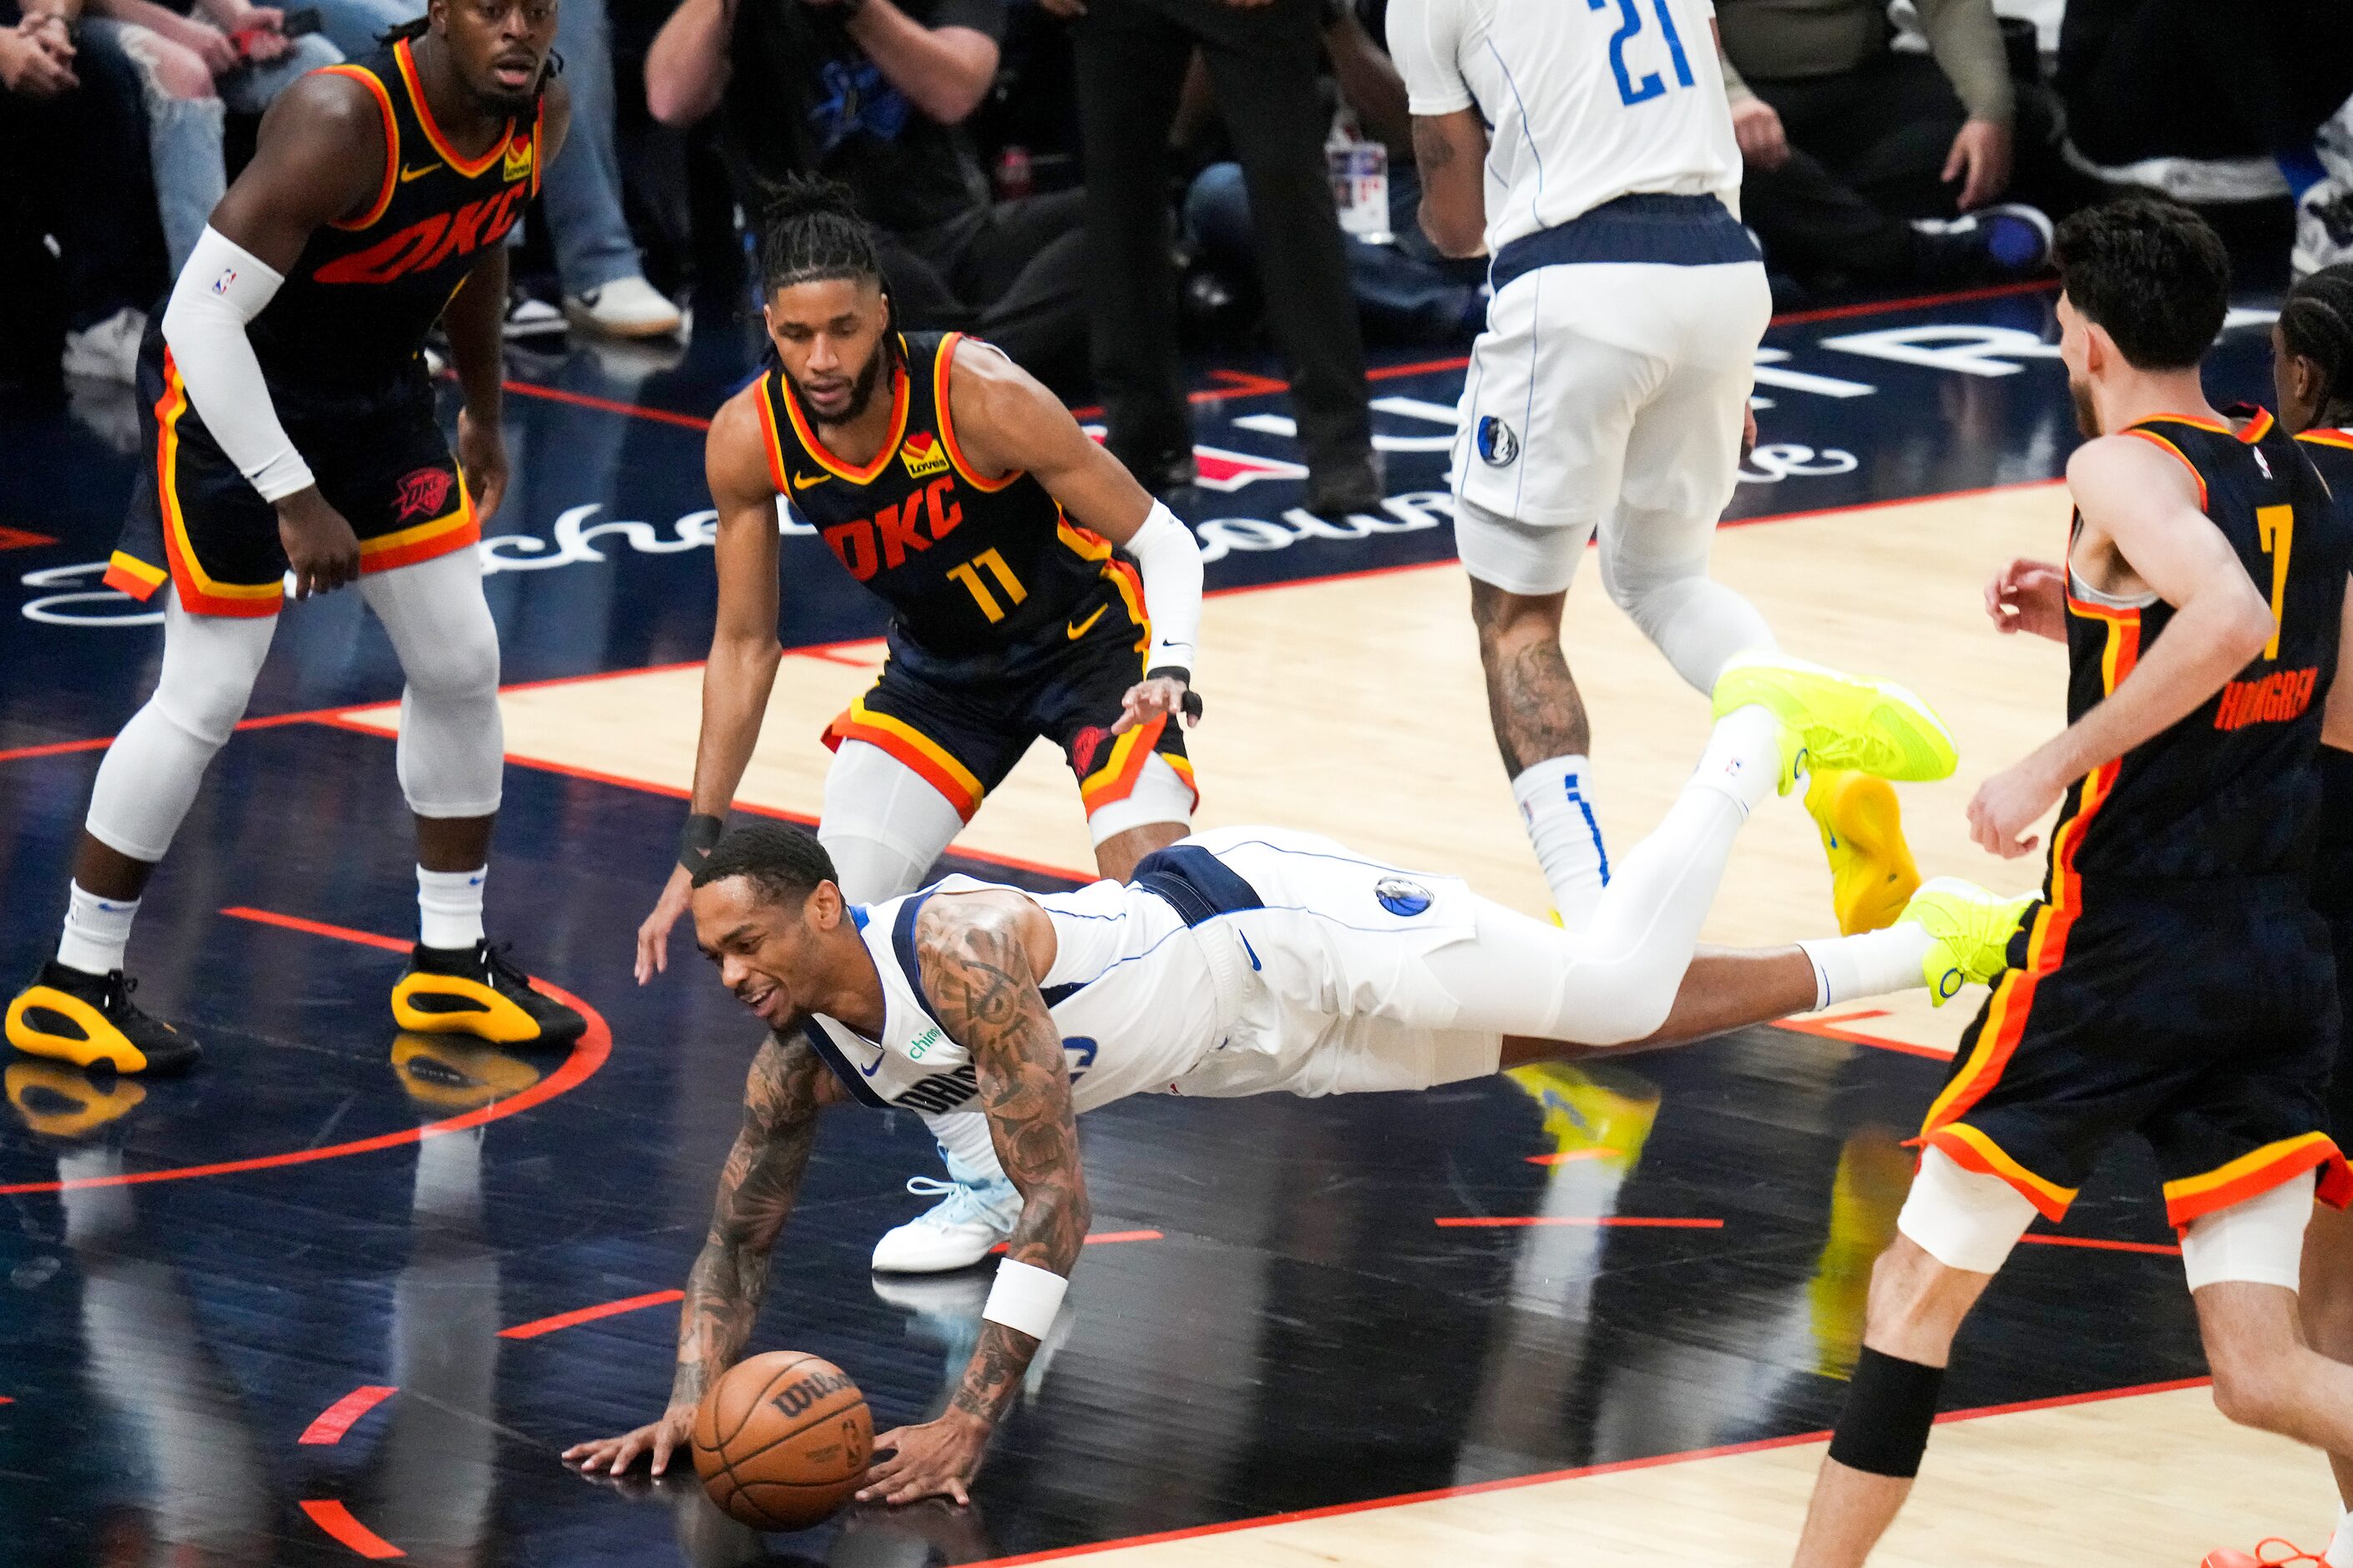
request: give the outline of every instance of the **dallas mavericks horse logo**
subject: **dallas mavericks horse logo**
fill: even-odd
[[[1475,430],[1475,443],[1478,455],[1488,465],[1499,468],[1510,466],[1521,452],[1519,439],[1512,429],[1498,417],[1487,415],[1480,418]]]
[[[1410,918],[1425,911],[1431,906],[1432,899],[1429,890],[1419,884],[1401,877],[1390,876],[1380,879],[1374,890],[1377,900],[1388,911],[1401,918]]]

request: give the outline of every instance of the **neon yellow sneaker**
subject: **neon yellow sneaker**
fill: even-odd
[[[1849,935],[1883,929],[1894,921],[1923,881],[1904,836],[1896,795],[1886,781],[1848,769],[1815,771],[1804,798],[1804,805],[1816,823],[1833,877],[1833,904],[1841,932]]]
[[[1925,701],[1897,684],[1852,677],[1778,653],[1743,653],[1728,660],[1713,690],[1714,713],[1719,719],[1750,703],[1765,707],[1782,721],[1783,772],[1778,793],[1788,794],[1799,771],[1852,769],[1894,781],[1933,781],[1949,776],[1957,765],[1957,747],[1949,731]]]
[[[1899,919],[1921,927],[1933,940],[1922,965],[1934,1005],[1941,1006],[1968,983],[1989,984],[2009,968],[2008,949],[2028,908],[2037,900],[2033,894],[2004,899],[1958,878],[1938,878],[1925,884],[1909,902]]]

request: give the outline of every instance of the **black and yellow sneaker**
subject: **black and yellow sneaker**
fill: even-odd
[[[9,1045],[28,1055],[66,1061],[83,1068],[105,1064],[124,1074],[178,1072],[195,1065],[203,1053],[195,1041],[139,1008],[129,999],[137,984],[119,970],[99,976],[52,961],[46,964],[35,983],[15,997],[5,1014],[5,1031]]]
[[[58,1142],[76,1143],[114,1122],[144,1101],[146,1089],[115,1074],[110,1089],[102,1089],[86,1071],[46,1060],[11,1063],[0,1078],[9,1105],[30,1131]]]
[[[414,947],[410,965],[394,986],[391,1000],[395,1019],[405,1029],[426,1034],[466,1034],[499,1045],[569,1046],[586,1032],[583,1016],[533,987],[527,975],[507,955],[506,943],[494,947],[485,940],[465,950]]]

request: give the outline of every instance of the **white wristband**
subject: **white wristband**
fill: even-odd
[[[1009,1259],[1000,1262],[982,1317],[1042,1342],[1050,1331],[1067,1290],[1068,1279],[1049,1270]]]

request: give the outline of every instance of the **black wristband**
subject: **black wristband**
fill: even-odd
[[[1145,679],[1172,679],[1185,685],[1187,689],[1179,704],[1180,712],[1193,721],[1198,723],[1204,714],[1204,704],[1198,693],[1191,689],[1189,668],[1171,665],[1151,668],[1146,673]]]
[[[681,831],[678,842],[677,863],[691,873],[700,873],[724,830],[724,819],[715,815],[697,813],[690,815]]]

